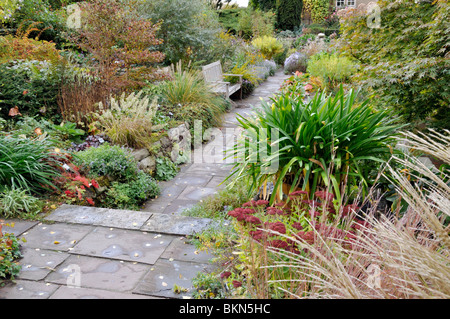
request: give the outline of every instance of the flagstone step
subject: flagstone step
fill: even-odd
[[[182,216],[140,211],[122,210],[82,206],[68,205],[61,206],[44,219],[49,221],[72,224],[78,224],[98,226],[118,228],[122,229],[137,230],[166,234],[187,236],[203,230],[211,223],[211,219]]]

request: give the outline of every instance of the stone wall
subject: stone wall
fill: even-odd
[[[137,162],[139,169],[151,174],[156,170],[156,158],[161,157],[169,157],[174,163],[179,164],[186,162],[190,159],[191,149],[191,136],[188,123],[184,123],[174,128],[169,129],[166,134],[162,134],[159,140],[153,143],[149,148],[137,149],[132,151],[132,154]]]

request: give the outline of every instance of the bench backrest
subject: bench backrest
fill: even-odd
[[[217,61],[210,64],[203,66],[202,67],[202,71],[204,78],[205,82],[210,82],[223,81],[223,76],[221,62]]]

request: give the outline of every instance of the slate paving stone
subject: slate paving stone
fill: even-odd
[[[178,235],[190,235],[201,231],[208,226],[211,220],[206,218],[196,218],[184,216],[172,216],[165,214],[153,214],[151,218],[147,222],[141,229],[142,230],[152,232],[169,234]]]
[[[104,215],[108,209],[104,208],[89,207],[85,206],[68,205],[64,204],[58,208],[49,215],[45,219],[49,221],[54,221],[64,223],[72,223],[79,224],[94,225],[102,221]]]
[[[184,173],[183,174],[179,174],[173,181],[174,185],[187,186],[204,186],[210,181],[212,177],[211,176],[197,175],[191,175]]]
[[[173,238],[170,236],[139,231],[118,229],[112,228],[98,227],[89,234],[70,251],[71,254],[83,255],[122,260],[139,262],[149,264],[154,264],[170,243]]]
[[[218,164],[210,163],[193,163],[190,167],[186,172],[188,174],[198,175],[213,176],[217,175],[218,176],[228,176],[228,175],[230,171],[231,167],[225,163]]]
[[[121,210],[101,208],[70,205],[63,205],[46,217],[46,220],[53,221],[71,223],[92,225],[110,227],[118,227],[128,229],[138,229],[151,217],[151,213],[147,212],[126,210]]]
[[[52,294],[60,286],[52,284],[42,282],[23,280],[16,280],[14,283],[10,282],[4,287],[0,288],[0,299],[45,299],[49,298]]]
[[[169,246],[161,256],[161,258],[166,259],[172,259],[180,261],[203,263],[208,264],[210,259],[214,258],[214,256],[210,254],[206,251],[200,251],[193,245],[189,243],[187,237],[178,237],[173,240]]]
[[[204,271],[209,271],[212,269],[211,265],[205,264],[181,261],[174,260],[160,259],[150,270],[140,282],[134,290],[133,293],[155,296],[170,298],[181,298],[192,295],[192,279],[197,276],[198,273]],[[177,294],[174,290],[175,285],[183,290],[187,288],[187,291],[181,291]]]
[[[78,283],[75,279],[75,273],[79,281],[80,287],[100,289],[119,292],[131,292],[138,283],[143,277],[149,269],[149,266],[144,264],[86,256],[77,256],[73,255],[66,259],[65,262],[57,267],[56,271],[51,273],[46,279],[47,282],[71,286]]]
[[[101,226],[110,227],[114,227],[128,229],[138,229],[142,227],[146,221],[153,215],[149,212],[145,212],[124,210],[116,210],[110,209],[104,214],[104,219],[96,225]]]
[[[17,237],[27,231],[34,226],[38,224],[38,222],[36,221],[31,221],[15,219],[8,219],[3,221],[3,223],[13,225],[13,227],[9,226],[3,226],[2,228],[2,232],[5,233],[9,233],[13,234]]]
[[[159,196],[159,198],[164,198],[168,200],[170,199],[177,198],[184,190],[186,186],[187,185],[176,185],[172,182],[171,184],[165,187],[162,187],[161,192]]]
[[[177,199],[182,200],[194,200],[199,201],[204,199],[209,196],[213,195],[217,193],[217,189],[212,187],[203,187],[189,186],[185,188],[185,189],[178,197]]]
[[[154,213],[163,213],[164,211],[174,198],[168,197],[158,197],[158,198],[147,201],[142,208],[141,211],[144,211]]]
[[[21,235],[27,240],[21,246],[28,248],[34,248],[54,250],[67,251],[72,248],[78,242],[90,232],[93,230],[93,226],[58,223],[54,224],[46,224],[40,223]]]
[[[131,294],[89,288],[77,287],[64,286],[60,286],[51,296],[49,299],[158,299],[160,298],[143,295]]]
[[[174,201],[168,204],[163,212],[164,214],[173,215],[181,215],[185,210],[190,208],[194,206],[198,203],[198,201],[192,200],[174,200]]]
[[[21,266],[20,272],[16,278],[23,279],[34,280],[38,281],[43,279],[50,273],[60,264],[67,258],[70,257],[68,253],[63,252],[39,249],[25,248],[22,252],[23,258],[18,261]]]
[[[220,176],[216,176],[211,179],[211,180],[206,186],[206,187],[218,189],[222,189],[226,187],[227,183],[220,184],[225,181],[225,177]]]

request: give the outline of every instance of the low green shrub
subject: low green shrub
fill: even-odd
[[[177,174],[179,169],[178,168],[169,158],[165,157],[158,157],[156,160],[156,174],[155,176],[157,180],[166,181],[173,179]]]
[[[160,188],[156,180],[149,175],[141,171],[140,171],[135,179],[125,183],[113,182],[108,189],[104,203],[107,207],[123,209],[133,209],[138,210],[140,205],[147,199],[156,197],[160,192]]]
[[[293,44],[294,47],[298,49],[299,49],[309,42],[310,41],[314,41],[316,37],[316,35],[314,34],[304,34],[298,37],[297,37]]]
[[[60,80],[60,76],[55,66],[45,61],[11,61],[9,62],[0,64],[0,76],[1,80],[0,89],[0,115],[8,119],[10,109],[17,107],[21,114],[30,116],[41,115],[55,119],[59,119],[57,101]]]
[[[86,171],[92,177],[96,177],[105,176],[113,180],[122,181],[126,181],[134,179],[138,173],[138,169],[137,164],[130,152],[124,148],[116,145],[111,145],[106,143],[96,148],[91,147],[83,151],[76,153],[74,158],[76,164],[80,166],[82,170]]]
[[[357,65],[348,57],[340,55],[337,53],[329,54],[324,52],[311,56],[308,62],[307,72],[312,76],[316,76],[320,78],[325,87],[331,90],[337,89],[340,83],[349,83],[351,76],[357,71]]]
[[[275,38],[271,36],[268,36],[264,35],[264,36],[256,38],[252,41],[252,45],[259,49],[264,57],[266,59],[271,60],[274,55],[278,54],[283,51],[283,46],[281,42],[280,42]]]

